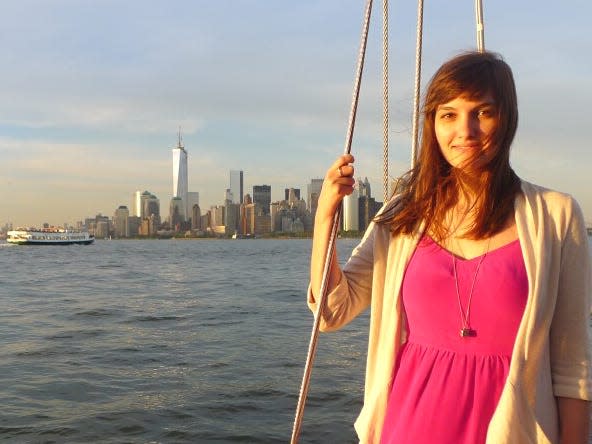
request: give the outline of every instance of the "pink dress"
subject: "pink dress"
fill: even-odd
[[[408,340],[402,347],[395,366],[395,374],[388,404],[380,443],[407,443],[476,444],[485,443],[487,428],[497,404],[508,373],[512,351],[518,327],[523,314],[528,292],[528,282],[519,240],[488,252],[485,256],[466,260],[456,257],[456,267],[460,300],[465,313],[473,279],[477,266],[481,263],[475,282],[470,309],[470,325],[477,335],[470,337],[460,337],[460,330],[463,325],[456,291],[452,255],[428,237],[423,237],[407,267],[403,282],[401,295],[408,326]]]

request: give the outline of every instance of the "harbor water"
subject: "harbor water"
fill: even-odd
[[[100,240],[89,246],[26,247],[0,243],[0,437],[0,443],[284,443],[289,442],[313,319],[305,303],[311,240]],[[364,316],[337,334],[321,335],[301,434],[301,443],[356,442],[352,424],[361,407],[368,318]],[[339,240],[338,250],[343,257],[349,253],[358,240]]]
[[[289,442],[313,318],[305,303],[311,240],[104,240],[89,246],[31,247],[0,244],[0,443],[284,443]],[[321,335],[302,427],[301,443],[357,443],[353,425],[362,403],[368,320],[367,313],[339,332]],[[338,251],[343,261],[358,240],[338,240]]]

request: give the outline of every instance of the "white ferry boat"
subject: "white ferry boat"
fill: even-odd
[[[81,244],[91,244],[95,238],[87,232],[83,231],[74,231],[57,228],[43,229],[36,229],[31,228],[27,229],[19,229],[7,232],[7,242],[10,243],[24,245],[58,245]]]

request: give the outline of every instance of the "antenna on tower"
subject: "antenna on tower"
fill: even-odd
[[[183,146],[181,132],[181,126],[179,126],[178,137],[178,148],[184,148]]]

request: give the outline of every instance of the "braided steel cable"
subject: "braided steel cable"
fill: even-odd
[[[414,107],[412,133],[411,168],[415,166],[417,159],[417,150],[419,130],[420,91],[421,77],[422,40],[423,36],[423,0],[418,0],[417,25],[416,37],[415,74],[414,101]]]
[[[477,50],[481,53],[485,51],[484,42],[484,32],[483,13],[482,0],[475,0],[476,25],[477,39]]]
[[[310,379],[318,342],[318,338],[320,326],[321,314],[325,308],[327,300],[327,295],[328,277],[331,266],[331,262],[335,251],[335,245],[339,228],[341,216],[341,212],[339,209],[334,215],[331,233],[327,250],[325,257],[317,310],[315,314],[304,372],[292,431],[291,444],[296,444],[299,438],[306,399],[310,383]],[[350,154],[354,130],[366,48],[372,5],[372,0],[367,0],[361,38],[356,76],[355,80],[348,127],[345,143],[344,154]]]
[[[383,0],[383,198],[383,202],[387,202],[389,195],[389,117],[389,58],[388,32],[388,0]]]

